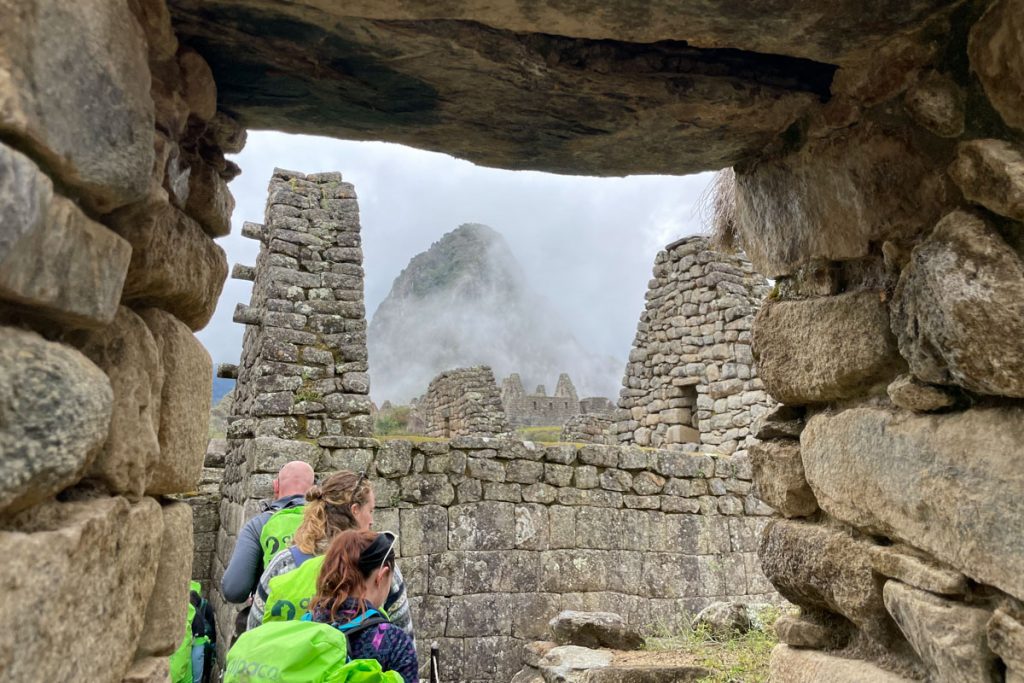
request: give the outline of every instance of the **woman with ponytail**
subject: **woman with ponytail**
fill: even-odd
[[[418,663],[412,638],[381,615],[380,610],[390,592],[395,564],[394,545],[396,538],[393,534],[350,530],[337,534],[327,550],[317,583],[317,590],[311,606],[310,618],[314,621],[330,624],[348,635],[348,651],[350,659],[376,659],[384,671],[396,671],[408,683],[418,682]]]
[[[248,628],[252,629],[271,618],[299,618],[308,606],[296,605],[291,612],[280,615],[273,610],[267,615],[267,600],[271,593],[271,580],[278,584],[285,580],[284,575],[295,576],[297,570],[308,560],[322,557],[336,536],[346,531],[353,530],[368,532],[372,526],[376,498],[369,481],[365,475],[343,470],[330,476],[320,485],[314,485],[306,493],[303,520],[291,539],[293,546],[279,553],[271,560],[259,581],[248,620]],[[392,624],[413,638],[413,629],[405,582],[396,565],[388,574],[391,580],[390,591],[383,604]],[[312,598],[312,577],[305,592]]]

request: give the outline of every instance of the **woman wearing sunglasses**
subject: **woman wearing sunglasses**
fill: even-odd
[[[259,582],[249,617],[248,628],[252,629],[267,621],[299,619],[308,611],[316,589],[319,572],[325,562],[324,553],[338,535],[348,530],[369,531],[372,526],[376,498],[366,475],[343,470],[330,476],[319,486],[315,485],[306,493],[303,520],[292,538],[293,546],[279,553],[270,561]],[[413,628],[404,579],[395,565],[389,572],[390,590],[382,605],[392,623],[413,639]]]
[[[310,617],[313,621],[329,624],[348,634],[348,653],[350,659],[373,659],[379,662],[383,671],[395,671],[408,683],[418,681],[418,664],[413,641],[405,632],[383,618],[380,611],[390,593],[395,565],[394,545],[397,538],[391,532],[345,531],[335,537],[326,553],[317,583],[316,594],[311,604]]]

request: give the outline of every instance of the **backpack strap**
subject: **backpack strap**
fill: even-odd
[[[370,609],[358,618],[337,627],[350,639],[357,634],[384,623],[390,623],[386,616],[375,609]]]
[[[288,550],[291,554],[296,569],[306,561],[316,556],[313,554],[307,554],[298,549],[297,546],[289,546]]]

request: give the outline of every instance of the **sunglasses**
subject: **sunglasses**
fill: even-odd
[[[383,531],[379,533],[384,536],[389,542],[388,549],[383,558],[378,568],[378,570],[384,567],[387,560],[392,554],[394,546],[397,541],[398,537],[396,533],[389,531]]]

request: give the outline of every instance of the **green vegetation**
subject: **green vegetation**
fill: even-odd
[[[714,673],[702,679],[700,683],[765,683],[768,679],[770,652],[777,643],[773,625],[783,612],[779,607],[767,606],[757,614],[757,627],[744,634],[736,634],[726,638],[716,635],[703,625],[686,629],[680,632],[648,636],[646,649],[660,651],[680,651],[688,653],[692,658],[693,664],[705,667]]]
[[[322,398],[321,394],[313,389],[308,387],[301,387],[295,394],[295,401],[298,402],[308,401],[313,402],[320,401]]]
[[[534,427],[521,427],[516,430],[516,434],[520,439],[530,441],[544,443],[556,443],[560,442],[562,428],[559,426],[536,426]]]
[[[408,433],[411,413],[411,407],[402,405],[385,410],[378,411],[375,422],[374,431],[377,436],[382,436],[404,434]]]

